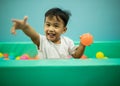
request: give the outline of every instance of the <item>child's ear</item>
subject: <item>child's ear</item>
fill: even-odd
[[[63,35],[67,30],[67,27],[64,27]]]

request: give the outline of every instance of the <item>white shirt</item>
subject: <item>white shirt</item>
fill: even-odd
[[[73,54],[75,50],[77,47],[78,46],[75,46],[73,41],[67,37],[62,36],[61,39],[60,37],[61,43],[59,44],[55,44],[51,41],[46,38],[46,36],[40,35],[40,46],[38,52],[39,56],[40,54],[40,59],[66,59],[71,57],[71,54]]]

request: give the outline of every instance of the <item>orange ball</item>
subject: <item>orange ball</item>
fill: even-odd
[[[81,43],[86,46],[88,46],[93,43],[93,36],[91,34],[87,33],[85,35],[84,33],[81,37]]]
[[[85,55],[83,55],[79,58],[82,59],[87,59],[87,56]]]

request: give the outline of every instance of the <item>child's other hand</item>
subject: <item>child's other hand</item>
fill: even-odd
[[[26,15],[23,20],[12,19],[13,25],[11,31],[12,34],[16,34],[16,29],[21,29],[22,30],[28,25],[26,24],[28,17]]]

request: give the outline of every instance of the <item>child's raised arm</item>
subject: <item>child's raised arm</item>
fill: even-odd
[[[13,19],[12,18],[13,25],[11,31],[12,34],[16,34],[16,30],[20,29],[21,30],[28,36],[31,38],[31,39],[37,46],[39,49],[40,38],[39,34],[30,26],[27,22],[28,17],[26,15],[23,20]]]

